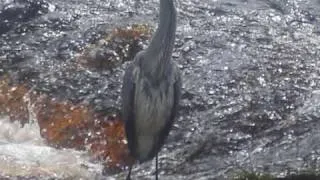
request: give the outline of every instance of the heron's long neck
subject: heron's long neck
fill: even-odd
[[[173,0],[160,0],[160,22],[156,31],[151,41],[149,46],[146,51],[146,63],[149,69],[151,65],[153,70],[152,74],[157,74],[155,75],[161,76],[166,73],[167,67],[171,60],[172,53],[175,39],[176,25],[176,10],[174,6]]]

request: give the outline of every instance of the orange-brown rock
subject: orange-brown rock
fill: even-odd
[[[41,134],[47,141],[51,145],[58,147],[74,148],[83,149],[84,141],[85,141],[83,132],[80,131],[86,123],[86,122],[90,120],[90,116],[89,112],[87,108],[82,106],[74,106],[69,103],[65,102],[57,102],[53,99],[47,97],[43,97],[36,103],[36,118],[38,121],[39,126],[41,130]]]
[[[136,53],[142,49],[141,44],[140,46],[138,42],[145,41],[150,38],[151,31],[149,27],[145,25],[134,25],[124,28],[117,28],[107,35],[103,37],[94,44],[88,46],[79,57],[79,63],[87,67],[91,67],[99,69],[111,69],[119,65],[125,61],[132,60]]]
[[[93,108],[86,106],[77,104],[73,104],[67,101],[62,102],[42,94],[33,92],[24,85],[12,85],[9,78],[4,76],[0,78],[0,115],[9,115],[12,120],[19,120],[23,123],[26,123],[29,119],[29,110],[33,111],[39,124],[41,134],[48,144],[57,148],[73,148],[81,150],[87,150],[92,154],[93,158],[104,161],[107,168],[114,169],[118,169],[133,162],[133,160],[129,157],[125,137],[124,126],[119,117],[113,114],[105,115],[98,114],[92,111]],[[29,97],[28,93],[33,95]]]
[[[120,167],[132,162],[128,155],[127,145],[125,139],[124,127],[122,122],[116,115],[115,118],[112,114],[105,116],[100,116],[92,111],[87,107],[79,105],[74,105],[69,102],[56,102],[45,97],[44,100],[38,101],[39,105],[36,105],[37,113],[37,118],[41,131],[41,135],[47,140],[49,144],[59,148],[62,147],[66,148],[86,149],[90,151],[95,159],[105,160],[108,167]]]
[[[27,102],[25,98],[25,96],[28,91],[28,89],[23,84],[21,85],[8,85],[10,84],[10,80],[8,76],[4,76],[0,77],[0,115],[2,114],[7,115],[9,116],[11,121],[19,121],[23,124],[27,123],[29,119],[29,116],[27,106]]]
[[[106,160],[107,158],[108,164],[107,162],[108,167],[119,167],[133,163],[133,159],[129,157],[128,149],[125,136],[124,129],[124,125],[122,121],[116,116],[114,120],[100,121],[95,127],[95,131],[94,131],[97,135],[92,136],[89,141],[90,146],[90,150],[96,158]]]
[[[133,163],[133,159],[129,157],[124,130],[124,125],[117,114],[110,113],[105,115],[99,114],[92,109],[89,105],[74,104],[67,100],[59,100],[52,98],[55,94],[50,94],[50,97],[44,93],[40,93],[29,88],[33,84],[15,84],[11,82],[9,76],[3,75],[0,78],[0,115],[8,115],[12,121],[18,120],[23,124],[29,122],[30,116],[34,114],[40,128],[40,133],[49,145],[59,148],[74,148],[89,151],[95,159],[103,160],[108,168],[112,169]],[[93,67],[105,69],[109,69],[121,64],[125,61],[131,60],[138,51],[142,48],[140,42],[149,39],[151,32],[150,28],[145,25],[135,25],[124,28],[117,28],[94,44],[88,46],[80,56],[76,64],[80,67],[89,68]]]
[[[119,28],[114,29],[111,35],[111,39],[114,39],[118,37],[130,40],[134,40],[141,39],[149,38],[151,33],[151,28],[146,25],[138,25],[137,24],[130,26],[125,29]]]

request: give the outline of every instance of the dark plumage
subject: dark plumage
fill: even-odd
[[[157,171],[158,167],[158,159],[157,155],[164,143],[168,135],[176,115],[179,102],[181,87],[181,82],[179,70],[175,64],[171,60],[175,36],[176,26],[176,11],[172,0],[160,0],[160,22],[157,30],[153,36],[149,46],[146,50],[140,52],[135,56],[134,60],[125,71],[122,90],[122,119],[124,120],[126,133],[130,154],[140,162],[151,160],[154,157],[156,157],[156,179],[158,179]],[[127,178],[130,180],[131,166]]]

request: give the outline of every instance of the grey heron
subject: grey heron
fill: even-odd
[[[141,163],[152,159],[156,156],[156,179],[158,179],[158,153],[163,145],[168,135],[176,116],[181,92],[181,81],[179,69],[171,59],[175,39],[176,27],[176,11],[173,0],[160,0],[160,21],[157,29],[152,38],[148,48],[139,52],[134,58],[133,62],[129,65],[125,72],[123,79],[122,94],[122,118],[125,124],[125,129],[130,155]],[[130,165],[127,180],[131,179],[131,173],[132,165]]]

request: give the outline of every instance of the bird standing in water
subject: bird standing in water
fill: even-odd
[[[160,0],[160,22],[156,31],[153,36],[148,48],[138,53],[135,57],[133,62],[127,68],[123,79],[122,96],[122,118],[125,123],[125,128],[130,155],[141,163],[152,159],[156,156],[156,180],[158,180],[158,153],[163,145],[168,135],[171,128],[177,112],[181,91],[181,81],[179,69],[171,59],[174,44],[176,28],[176,11],[173,0]],[[131,173],[132,165],[130,165],[127,180],[131,179]]]

